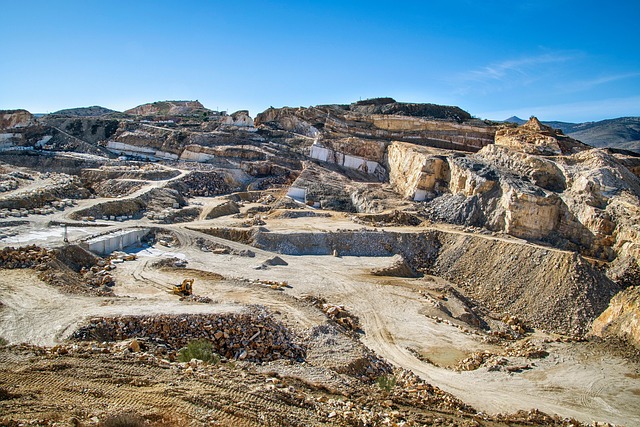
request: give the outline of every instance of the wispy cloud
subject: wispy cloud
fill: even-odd
[[[566,93],[585,91],[604,84],[611,83],[616,81],[628,79],[636,77],[640,77],[640,72],[628,72],[630,73],[615,74],[597,77],[590,79],[571,82],[561,85],[558,89]]]
[[[564,62],[575,58],[575,55],[546,54],[542,55],[514,59],[510,59],[483,67],[479,69],[470,71],[459,75],[460,80],[477,81],[500,80],[516,75],[527,75],[535,68],[540,65]]]
[[[449,80],[458,94],[466,94],[470,92],[479,92],[485,94],[498,91],[508,87],[527,85],[545,77],[552,72],[557,64],[567,62],[581,57],[579,52],[551,52],[537,55],[532,55],[508,59],[454,75]]]

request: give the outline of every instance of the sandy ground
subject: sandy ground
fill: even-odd
[[[139,256],[137,260],[120,264],[114,273],[118,285],[114,288],[117,298],[101,298],[62,294],[37,279],[35,272],[24,270],[5,270],[0,277],[0,321],[2,337],[13,343],[28,342],[43,345],[52,345],[66,338],[81,321],[93,316],[162,313],[188,313],[238,310],[249,304],[261,304],[281,313],[293,324],[304,329],[321,323],[323,318],[297,301],[305,295],[321,296],[331,303],[343,304],[360,318],[364,333],[361,338],[364,344],[394,364],[413,371],[429,382],[453,394],[479,410],[489,413],[506,413],[534,408],[587,422],[597,421],[628,425],[640,425],[640,365],[580,343],[544,343],[549,356],[535,361],[535,368],[521,373],[489,372],[484,368],[467,372],[459,372],[419,360],[417,353],[442,366],[453,365],[474,351],[495,351],[500,349],[483,341],[482,336],[427,317],[434,309],[419,291],[430,288],[438,278],[405,279],[375,277],[369,274],[371,269],[388,265],[391,261],[387,258],[313,256],[281,256],[289,265],[257,269],[260,264],[274,254],[186,229],[183,225],[229,226],[241,220],[226,217],[211,221],[168,226],[178,237],[181,246],[170,248],[157,245],[152,248],[134,250]],[[51,246],[62,243],[58,230],[47,229],[45,221],[67,218],[70,209],[51,217],[34,219],[30,224],[18,227],[19,236],[2,242],[2,246],[35,243]],[[267,229],[309,231],[363,228],[342,215],[332,218],[267,220]],[[195,294],[213,298],[214,304],[184,303],[166,292],[171,285],[182,280],[188,274],[196,275]],[[204,238],[238,249],[250,249],[257,254],[254,258],[204,252],[193,243],[196,238]],[[188,271],[162,270],[152,267],[153,262],[170,255],[188,260],[188,269],[218,273],[226,278],[221,279]],[[291,287],[280,292],[249,283],[247,279],[287,281]],[[73,228],[72,240],[105,229]],[[118,224],[108,223],[111,228],[147,224],[146,219]],[[96,203],[98,199],[80,202],[78,209]],[[534,336],[541,343],[546,337]]]
[[[457,372],[420,361],[409,349],[416,351],[443,365],[454,363],[473,351],[496,349],[478,339],[478,335],[467,333],[453,326],[436,322],[423,314],[428,305],[417,291],[430,279],[395,279],[391,281],[367,276],[363,273],[390,260],[383,258],[308,256],[281,256],[289,265],[260,270],[254,268],[270,254],[258,250],[255,258],[211,254],[192,247],[170,248],[156,247],[136,260],[120,264],[114,273],[119,284],[114,288],[120,298],[97,298],[62,294],[35,279],[35,273],[25,270],[6,271],[0,278],[0,299],[5,306],[0,317],[4,337],[11,342],[30,342],[43,345],[52,345],[67,337],[84,318],[101,315],[208,312],[238,310],[246,304],[261,304],[285,314],[289,320],[300,327],[310,327],[324,320],[288,296],[318,295],[330,302],[344,304],[361,319],[364,332],[362,339],[366,345],[393,363],[413,371],[428,381],[455,395],[480,410],[490,413],[503,413],[535,407],[545,412],[574,417],[586,422],[595,421],[632,425],[640,425],[640,414],[636,405],[640,389],[637,364],[603,353],[594,354],[580,344],[550,344],[550,356],[536,361],[536,367],[523,373],[489,372],[484,368],[468,372]],[[181,270],[159,271],[150,264],[164,255],[183,254],[192,269],[216,272],[228,278],[287,280],[291,286],[282,293],[247,282],[196,277],[195,294],[211,297],[215,304],[182,303],[166,292],[170,285],[179,282],[184,275]]]

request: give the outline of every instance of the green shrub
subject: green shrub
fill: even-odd
[[[390,392],[395,386],[398,379],[394,376],[388,375],[383,375],[379,377],[378,377],[376,381],[378,385],[382,390],[386,392]]]
[[[4,346],[8,344],[8,341],[5,339],[1,337],[0,338],[0,346]]]
[[[211,342],[205,339],[198,339],[188,343],[187,347],[180,350],[178,358],[180,362],[187,362],[193,359],[198,359],[204,362],[216,364],[220,362],[220,357],[213,351],[213,347]]]

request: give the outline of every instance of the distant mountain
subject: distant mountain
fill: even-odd
[[[84,117],[97,117],[102,116],[118,112],[104,107],[98,106],[92,106],[90,107],[84,107],[65,109],[57,111],[50,114],[61,116]]]
[[[596,147],[608,147],[624,149],[640,152],[640,117],[625,117],[615,119],[579,124],[572,130],[570,136],[574,138]]]
[[[596,122],[574,123],[551,121],[546,121],[541,123],[562,130],[564,134],[594,147],[602,148],[606,147],[629,150],[640,153],[640,117],[624,117],[620,118],[605,120]],[[526,122],[526,121],[514,116],[503,121],[520,125]]]
[[[503,122],[510,123],[514,123],[518,125],[519,126],[527,122],[527,121],[520,118],[516,116],[511,116],[503,121]]]

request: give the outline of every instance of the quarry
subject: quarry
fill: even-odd
[[[531,118],[523,125],[480,120],[458,107],[398,102],[390,98],[375,98],[346,105],[270,108],[253,118],[244,110],[232,114],[210,110],[197,101],[159,101],[119,112],[94,107],[65,110],[37,118],[23,109],[0,112],[0,425],[97,426],[121,416],[152,426],[411,426],[640,425],[640,154],[612,148],[593,148]],[[191,344],[205,342],[214,358],[184,357]],[[181,294],[174,289],[191,278],[194,288]]]

